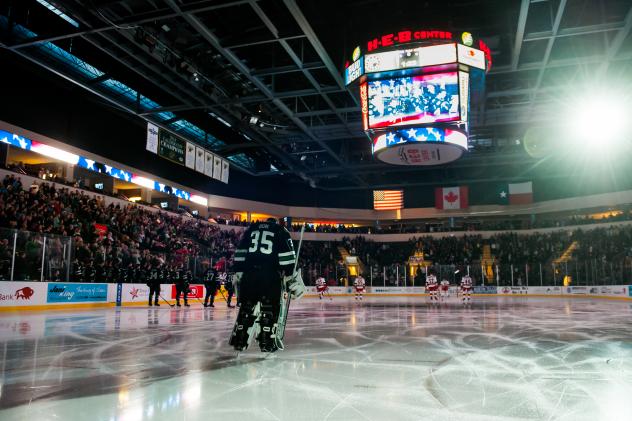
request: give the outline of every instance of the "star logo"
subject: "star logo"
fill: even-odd
[[[18,137],[16,136],[20,145],[21,148],[26,150],[27,148],[27,143],[25,139],[20,137]]]
[[[501,191],[500,193],[500,197],[504,199],[505,198],[507,197],[507,193],[505,191]]]

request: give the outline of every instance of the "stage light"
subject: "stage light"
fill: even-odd
[[[578,98],[573,103],[568,123],[573,143],[577,146],[582,146],[591,150],[620,145],[626,140],[627,132],[626,110],[630,107],[621,96],[605,92]]]

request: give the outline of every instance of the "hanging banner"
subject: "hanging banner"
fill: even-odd
[[[186,142],[186,150],[185,163],[186,167],[193,169],[195,169],[195,145],[189,142]]]
[[[185,146],[186,142],[182,139],[164,130],[159,130],[158,139],[158,155],[181,165],[185,165]]]
[[[158,139],[159,127],[151,123],[148,123],[147,126],[146,151],[147,150],[155,154],[159,153],[158,152]]]
[[[217,156],[214,156],[214,162],[213,175],[212,173],[213,178],[219,180],[221,179],[222,163],[222,159]]]
[[[205,163],[204,174],[209,177],[212,177],[214,164],[214,156],[213,154],[209,152],[205,152]]]
[[[222,182],[227,184],[228,183],[229,175],[229,170],[230,166],[228,161],[224,160],[222,162],[222,169],[221,180]]]
[[[196,149],[195,170],[199,172],[204,173],[205,161],[205,153],[204,149],[196,147]]]

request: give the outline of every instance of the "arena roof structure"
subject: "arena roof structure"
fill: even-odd
[[[630,89],[632,77],[632,3],[627,0],[466,0],[436,1],[318,0],[141,0],[121,1],[24,0],[5,3],[0,11],[0,41],[6,49],[76,84],[119,109],[168,129],[229,159],[235,167],[254,176],[286,175],[326,190],[350,190],[503,180],[567,177],[571,169],[524,147],[527,127],[546,126],[575,117],[560,111],[560,101],[584,82],[604,81]],[[444,167],[402,168],[374,161],[369,141],[363,131],[357,89],[345,87],[342,74],[354,48],[383,33],[418,27],[470,32],[483,39],[490,48],[494,63],[487,73],[484,99],[471,111],[470,152],[463,158]]]

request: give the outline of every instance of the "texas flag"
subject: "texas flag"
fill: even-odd
[[[533,191],[532,182],[524,182],[522,183],[506,184],[500,185],[497,191],[497,200],[499,204],[510,205],[529,204],[533,202]]]
[[[435,188],[435,207],[438,209],[450,210],[459,209],[464,209],[468,207],[468,186],[458,186],[456,187],[451,187]]]

